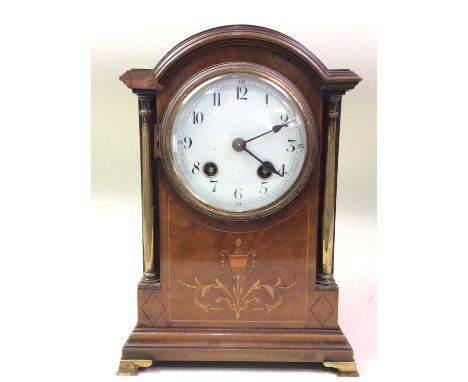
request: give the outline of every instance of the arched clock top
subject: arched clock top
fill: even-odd
[[[354,88],[362,79],[359,75],[347,69],[328,69],[316,56],[300,43],[290,37],[271,29],[249,25],[230,25],[207,30],[192,36],[178,44],[164,56],[154,69],[154,75],[158,83],[163,84],[172,71],[183,65],[187,64],[193,57],[219,47],[240,46],[247,46],[271,49],[298,61],[305,65],[313,75],[317,81],[321,90],[328,91],[346,91]]]
[[[127,87],[134,89],[153,90],[157,91],[162,89],[167,78],[181,67],[190,63],[194,57],[220,47],[252,47],[269,49],[279,53],[303,65],[312,75],[321,90],[325,93],[335,93],[342,94],[356,86],[362,79],[359,75],[348,69],[328,69],[316,56],[300,43],[288,36],[274,30],[262,27],[247,25],[230,25],[207,30],[192,36],[181,42],[168,52],[160,61],[153,70],[149,69],[130,69],[119,78]]]

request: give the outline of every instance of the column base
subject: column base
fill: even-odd
[[[140,282],[140,283],[145,284],[156,284],[160,282],[159,275],[156,273],[154,273],[144,272],[144,274]]]
[[[339,288],[338,287],[333,277],[333,275],[319,274],[317,276],[316,288],[322,290],[336,290]]]

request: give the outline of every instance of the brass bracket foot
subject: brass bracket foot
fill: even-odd
[[[120,360],[119,368],[116,374],[118,375],[129,376],[136,376],[140,367],[148,367],[152,366],[153,362],[152,360],[141,360],[133,359],[131,360],[127,359],[124,359]]]
[[[360,375],[359,374],[356,367],[356,363],[354,362],[323,362],[323,366],[330,368],[334,368],[338,370],[338,372],[337,376],[342,377],[357,377]]]

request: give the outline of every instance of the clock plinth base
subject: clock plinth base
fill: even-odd
[[[285,362],[308,363],[322,363],[326,367],[338,369],[338,376],[358,376],[353,355],[353,351],[341,329],[235,329],[205,328],[201,329],[189,328],[156,328],[136,327],[123,348],[121,366],[118,375],[136,375],[139,367],[150,367],[153,361],[184,361],[257,362]],[[145,360],[145,365],[131,364],[136,360]],[[138,366],[133,370],[134,365]]]

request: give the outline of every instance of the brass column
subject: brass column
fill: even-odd
[[[338,156],[339,130],[339,115],[341,104],[341,95],[331,95],[326,97],[325,108],[325,116],[327,120],[326,128],[325,132],[326,136],[326,141],[324,149],[326,151],[323,175],[323,199],[321,221],[321,256],[319,256],[317,282],[321,287],[333,289],[337,287],[333,276],[334,264],[335,211],[336,207],[337,172]]]
[[[154,171],[154,157],[153,153],[154,147],[154,134],[153,134],[155,115],[155,95],[153,91],[135,91],[138,97],[140,128],[140,150],[141,172],[142,223],[143,253],[143,272],[142,283],[154,283],[159,281],[159,262],[157,265],[155,260],[160,261],[155,255],[156,242],[155,221],[155,209],[154,190],[155,186]]]

